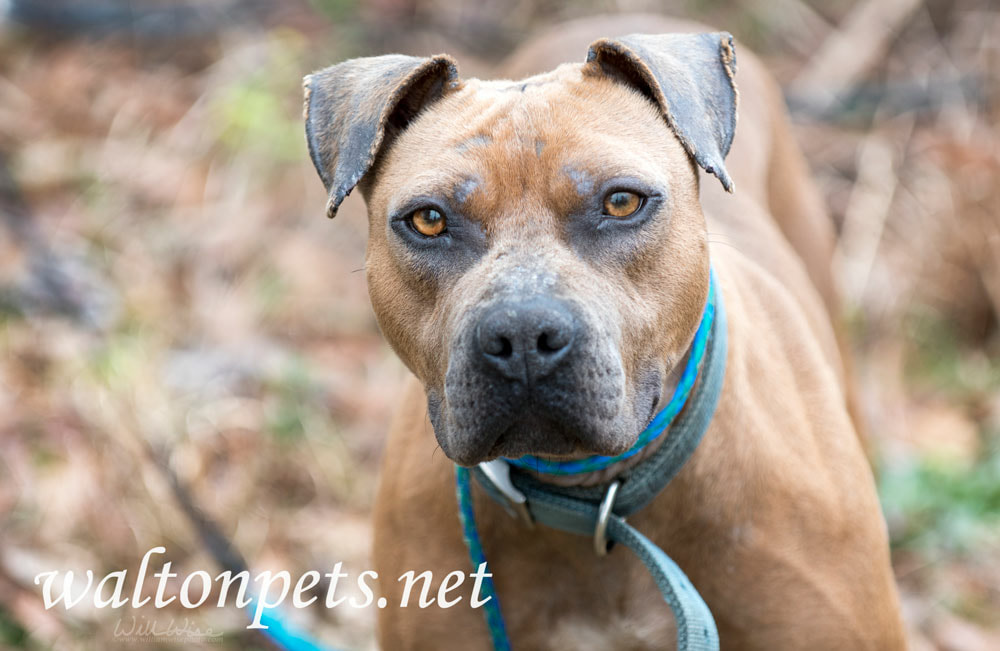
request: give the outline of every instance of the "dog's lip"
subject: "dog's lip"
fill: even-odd
[[[587,446],[573,436],[562,436],[553,441],[554,445],[540,448],[536,446],[532,447],[518,443],[516,435],[517,425],[511,425],[498,436],[485,461],[500,457],[511,458],[521,458],[525,456],[530,456],[549,461],[567,461],[580,459],[593,455],[614,456],[623,452],[630,448],[634,441],[623,442],[614,449],[595,449]]]
[[[486,440],[480,441],[473,450],[467,450],[458,457],[452,456],[447,449],[445,451],[447,456],[460,465],[471,467],[483,462],[489,461],[501,456],[497,451],[498,445],[503,435],[502,433],[492,440]]]
[[[635,442],[634,438],[613,449],[594,449],[586,445],[580,440],[573,436],[572,431],[559,431],[559,427],[553,428],[552,437],[546,437],[546,441],[554,444],[550,446],[530,446],[525,442],[519,441],[518,430],[525,426],[518,421],[505,426],[492,440],[482,440],[471,453],[464,454],[462,460],[456,460],[464,465],[473,465],[503,457],[508,458],[520,458],[528,455],[551,461],[564,461],[578,459],[592,455],[614,456],[628,450]],[[635,438],[651,423],[660,408],[661,390],[657,389],[651,396],[647,416],[641,428],[635,432]]]
[[[626,442],[614,449],[593,449],[585,446],[575,439],[561,438],[562,445],[555,445],[546,449],[520,443],[516,435],[517,425],[511,425],[493,440],[488,449],[485,444],[476,446],[476,450],[465,452],[460,458],[448,456],[461,465],[470,467],[499,458],[517,459],[530,456],[549,461],[568,461],[584,458],[592,455],[613,456],[623,453],[634,444],[634,439]]]
[[[517,439],[515,426],[511,426],[498,437],[490,451],[490,457],[493,458],[503,457],[508,458],[519,458],[528,455],[539,454],[524,444],[519,444]]]
[[[648,427],[655,417],[659,410],[660,402],[662,396],[660,391],[656,391],[651,402],[648,417],[647,417],[645,426],[643,428]]]
[[[552,450],[533,449],[523,444],[519,444],[516,434],[519,427],[519,424],[512,424],[505,429],[496,439],[490,451],[490,458],[504,457],[509,458],[518,458],[529,455],[555,459],[567,459],[586,454],[578,440],[560,437],[560,445],[554,445]]]

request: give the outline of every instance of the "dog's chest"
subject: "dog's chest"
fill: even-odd
[[[600,619],[574,614],[558,620],[545,638],[538,641],[540,649],[563,650],[567,649],[621,651],[655,650],[674,649],[675,628],[673,619],[665,603],[650,599],[646,604],[635,608],[627,615],[614,615]]]
[[[661,650],[674,648],[676,637],[674,618],[644,567],[623,549],[614,550],[611,555],[601,558],[586,553],[574,554],[575,545],[564,546],[555,563],[552,555],[532,567],[527,563],[516,569],[517,575],[507,575],[497,589],[509,598],[502,602],[514,647],[553,650]],[[493,571],[504,572],[499,562]]]

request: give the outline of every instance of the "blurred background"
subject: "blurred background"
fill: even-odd
[[[796,130],[840,233],[836,268],[856,356],[856,367],[913,650],[1000,650],[1000,7],[990,0],[592,0],[570,4],[546,0],[285,0],[93,0],[7,0],[0,3],[0,540],[0,649],[109,648],[116,624],[132,616],[184,621],[225,632],[221,640],[155,639],[130,643],[131,648],[268,648],[236,611],[44,609],[33,576],[50,569],[135,572],[144,551],[161,543],[180,575],[216,566],[172,485],[172,476],[257,570],[327,571],[339,560],[353,576],[368,567],[369,515],[383,436],[404,370],[381,339],[369,307],[362,268],[367,226],[362,202],[355,193],[332,222],[323,218],[324,192],[305,151],[301,120],[301,76],[347,57],[390,52],[455,54],[465,76],[482,75],[534,31],[565,19],[602,12],[656,11],[699,20],[732,32],[767,61],[785,89]],[[312,608],[294,616],[323,641],[356,649],[372,649],[373,610]]]

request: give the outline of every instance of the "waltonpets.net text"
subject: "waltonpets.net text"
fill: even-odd
[[[156,554],[164,554],[167,550],[161,546],[146,551],[141,561],[130,598],[126,595],[127,570],[112,571],[94,584],[95,576],[93,570],[85,570],[86,579],[70,570],[62,573],[61,592],[53,595],[60,572],[55,570],[41,573],[34,577],[34,584],[41,585],[44,605],[47,610],[61,603],[67,610],[79,604],[91,594],[95,608],[121,608],[131,603],[132,608],[139,608],[152,601],[154,608],[164,608],[176,600],[183,608],[194,609],[206,604],[216,583],[219,587],[219,596],[214,606],[224,608],[235,584],[235,607],[248,609],[254,613],[248,628],[266,629],[267,625],[260,623],[265,610],[282,606],[290,595],[294,608],[308,608],[320,598],[316,595],[304,598],[325,577],[330,579],[324,601],[326,608],[334,608],[345,603],[354,608],[364,608],[373,605],[384,609],[388,604],[385,597],[376,598],[373,584],[378,578],[377,572],[368,569],[356,576],[356,584],[362,598],[336,597],[339,580],[349,578],[339,561],[330,572],[307,571],[293,583],[289,571],[262,571],[252,576],[249,571],[238,572],[226,571],[212,577],[208,571],[197,570],[184,577],[177,595],[165,596],[168,581],[179,576],[171,570],[171,562],[166,560],[152,576],[157,582],[154,597],[142,597],[142,589],[147,580],[150,558]],[[455,593],[468,578],[474,580],[470,603],[471,607],[479,608],[493,597],[480,598],[483,580],[492,576],[483,562],[474,572],[453,571],[447,574],[435,594],[431,594],[432,572],[408,571],[396,579],[404,585],[399,607],[409,607],[415,586],[420,592],[415,605],[419,608],[434,607],[449,608],[461,602],[463,597]]]

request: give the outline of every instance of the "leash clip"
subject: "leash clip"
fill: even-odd
[[[523,492],[517,489],[510,478],[510,467],[508,463],[500,458],[478,464],[479,468],[506,500],[507,511],[514,517],[518,518],[530,529],[534,529],[534,521],[527,505],[527,499]]]
[[[595,551],[598,556],[606,556],[608,552],[607,529],[608,522],[612,513],[615,501],[620,485],[620,481],[616,480],[610,484],[600,505],[597,520],[595,525],[593,542]]]

